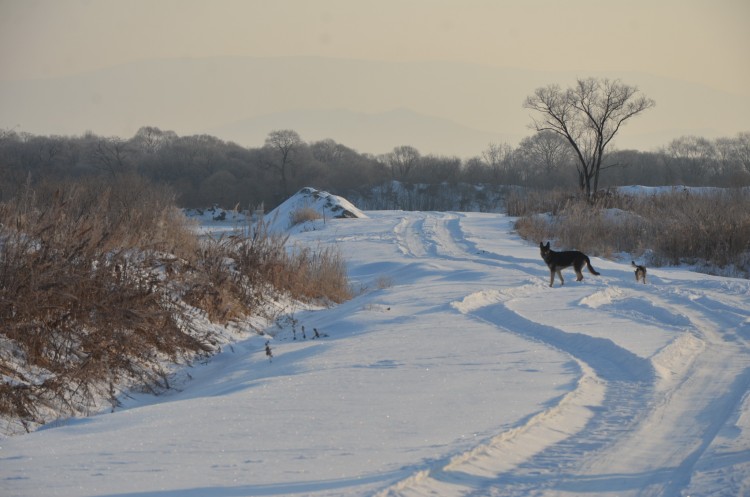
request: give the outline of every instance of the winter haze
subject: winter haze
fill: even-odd
[[[733,135],[750,127],[750,66],[748,62],[750,4],[742,0],[634,2],[476,1],[228,1],[0,1],[0,128],[39,134],[79,135],[87,131],[126,138],[147,124],[184,135],[206,133],[247,146],[260,146],[271,129],[294,128],[307,141],[330,138],[363,152],[380,154],[400,145],[413,145],[422,152],[467,157],[480,154],[490,142],[515,144],[529,133],[529,115],[521,103],[538,87],[554,83],[567,88],[579,77],[619,78],[656,100],[657,106],[629,124],[618,134],[616,147],[650,150],[688,133],[709,138]]]

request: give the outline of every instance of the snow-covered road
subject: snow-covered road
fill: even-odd
[[[366,213],[370,218],[319,221],[315,228],[292,235],[291,243],[338,246],[346,259],[358,297],[334,308],[322,310],[294,309],[296,341],[289,320],[270,327],[273,363],[265,357],[262,337],[244,337],[205,365],[194,366],[180,390],[157,398],[138,395],[125,409],[2,440],[0,451],[0,494],[7,496],[258,496],[262,495],[499,496],[607,495],[628,496],[747,495],[750,485],[750,281],[715,277],[674,269],[649,269],[649,285],[637,284],[629,264],[591,258],[600,278],[586,273],[584,282],[574,282],[571,269],[564,287],[548,288],[549,274],[536,246],[513,235],[511,219],[497,214],[387,211]],[[313,327],[328,336],[310,340]]]

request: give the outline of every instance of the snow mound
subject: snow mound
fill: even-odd
[[[265,215],[264,219],[270,232],[281,232],[297,228],[302,231],[311,229],[315,229],[315,223],[337,218],[368,218],[365,214],[350,202],[344,198],[310,187],[304,187],[277,207]],[[315,213],[311,216],[299,216],[303,212]],[[299,219],[305,219],[304,221],[298,222]]]

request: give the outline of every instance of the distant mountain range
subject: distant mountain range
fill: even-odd
[[[0,129],[14,128],[36,134],[75,135],[90,131],[100,135],[130,137],[143,125],[154,126],[183,135],[206,133],[247,146],[260,146],[272,129],[295,129],[306,142],[329,138],[362,152],[381,154],[401,145],[413,145],[424,154],[456,155],[463,158],[480,154],[490,142],[516,145],[521,138],[531,135],[529,111],[522,107],[523,102],[536,88],[549,84],[572,85],[577,77],[611,77],[636,86],[657,102],[657,107],[634,119],[618,135],[616,147],[646,150],[666,144],[672,139],[689,133],[712,138],[750,130],[750,100],[697,85],[638,73],[582,74],[523,70],[447,62],[390,62],[306,57],[251,58],[247,57],[147,60],[55,79],[15,81],[0,81]]]

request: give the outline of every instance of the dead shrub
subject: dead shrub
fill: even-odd
[[[541,242],[550,239],[555,238],[556,234],[554,227],[554,219],[551,215],[541,214],[533,214],[518,218],[514,225],[517,232],[523,237],[527,239]]]
[[[750,191],[735,189],[705,194],[673,193],[653,201],[653,205],[644,207],[653,209],[653,233],[656,243],[657,256],[671,264],[682,262],[703,262],[721,267],[733,264],[746,270],[750,270],[743,262],[750,250]]]
[[[520,217],[529,216],[538,213],[551,213],[555,215],[564,210],[565,206],[579,198],[578,194],[563,189],[545,190],[513,189],[507,195],[505,200],[507,215],[514,217]]]
[[[186,230],[180,231],[179,218],[169,202],[157,192],[138,192],[137,199],[128,204],[123,184],[62,184],[52,195],[38,196],[28,188],[14,202],[4,204],[0,210],[0,333],[18,350],[14,357],[2,357],[4,373],[10,379],[0,392],[0,414],[20,420],[26,426],[43,420],[40,408],[70,414],[86,413],[103,394],[103,386],[131,380],[149,387],[157,387],[164,379],[159,360],[164,357],[173,359],[209,349],[204,343],[184,328],[183,307],[173,300],[163,273],[163,263],[174,258],[161,251],[185,251]],[[148,195],[154,201],[140,203]],[[32,378],[27,371],[36,371]]]
[[[243,231],[237,230],[232,234],[203,240],[195,266],[196,270],[183,276],[185,287],[183,297],[187,303],[204,310],[212,321],[225,323],[231,320],[261,312],[264,303],[274,297],[274,291],[280,292],[284,290],[280,281],[289,270],[285,262],[285,250],[286,236],[271,234],[266,224],[262,221]]]
[[[290,212],[290,220],[291,226],[295,226],[307,222],[316,220],[324,218],[318,211],[311,207],[303,207]]]
[[[264,304],[281,293],[305,301],[341,302],[349,297],[345,266],[336,248],[287,250],[287,237],[271,234],[264,223],[215,239],[199,239],[167,194],[136,177],[120,177],[116,181],[58,185],[50,190],[28,188],[10,202],[0,204],[0,345],[0,371],[6,380],[0,385],[0,415],[27,428],[60,415],[87,414],[103,399],[115,404],[120,385],[133,384],[154,392],[169,386],[164,366],[170,362],[189,361],[197,355],[212,353],[214,338],[191,329],[190,306],[203,310],[211,322],[223,323],[263,313]]]
[[[345,263],[338,249],[334,247],[320,248],[316,250],[305,247],[303,248],[296,248],[287,255],[287,263],[292,269],[288,274],[284,287],[295,297],[304,300],[330,301],[339,303],[351,298]]]
[[[298,300],[340,303],[351,298],[345,264],[337,248],[287,248],[288,236],[270,232],[267,225],[261,221],[242,230],[236,230],[232,234],[204,240],[193,271],[182,276],[184,301],[203,310],[212,321],[224,323],[245,316],[264,312],[264,306],[271,299],[282,294]]]
[[[721,267],[733,265],[746,274],[750,272],[747,262],[750,249],[750,190],[730,189],[705,193],[686,191],[643,196],[608,195],[591,202],[580,199],[567,202],[556,214],[540,210],[550,205],[542,201],[537,210],[548,214],[528,214],[518,219],[515,229],[525,238],[537,241],[556,239],[561,246],[585,251],[597,255],[608,256],[618,253],[626,253],[638,256],[649,250],[651,264],[658,265],[687,263],[701,263]]]

